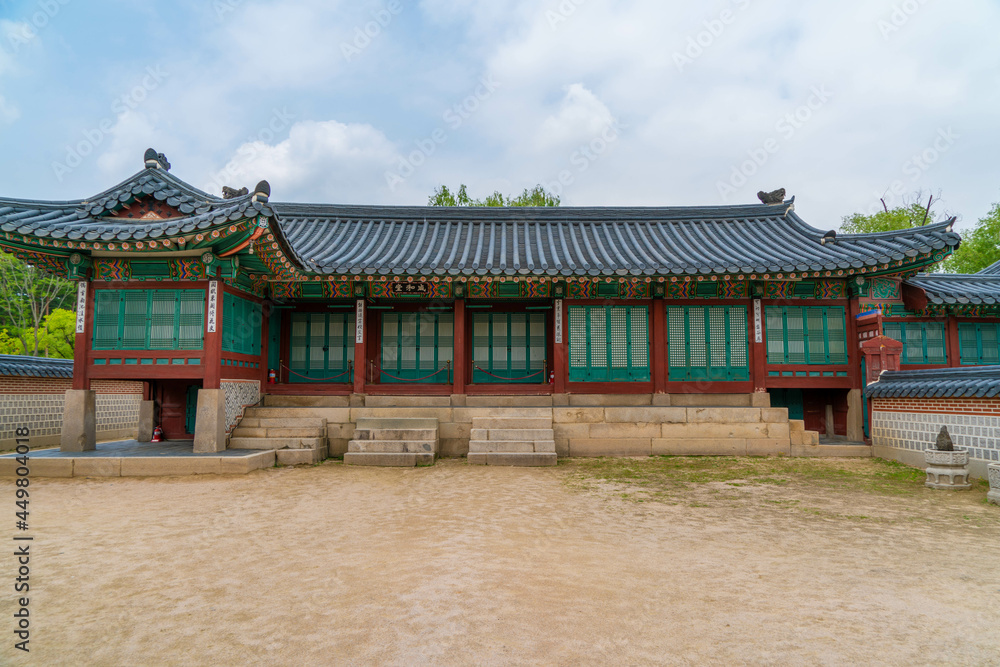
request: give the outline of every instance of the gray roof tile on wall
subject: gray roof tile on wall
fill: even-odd
[[[881,374],[878,382],[869,385],[865,390],[866,396],[874,398],[909,397],[917,398],[930,397],[966,397],[989,398],[1000,395],[1000,366],[981,366],[977,367],[947,368],[905,371],[886,371]]]
[[[71,378],[73,374],[73,359],[60,359],[15,355],[0,355],[0,376],[50,377],[55,378]]]

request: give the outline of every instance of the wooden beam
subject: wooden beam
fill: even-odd
[[[655,393],[666,393],[668,380],[667,371],[667,347],[668,343],[666,317],[666,305],[664,299],[654,299],[652,307],[652,324],[651,328],[652,334],[650,341],[651,351],[652,376]]]
[[[355,304],[356,312],[356,329],[353,333],[355,337],[354,366],[354,392],[358,394],[364,394],[366,390],[366,381],[368,369],[366,350],[366,342],[370,334],[369,330],[370,320],[364,299],[358,299]]]
[[[93,336],[94,304],[94,286],[92,281],[85,283],[84,294],[85,313],[84,322],[84,332],[75,334],[73,377],[71,387],[78,390],[90,389],[89,375],[90,363],[89,354]],[[78,295],[81,288],[78,283]]]
[[[466,376],[468,369],[468,349],[465,298],[456,298],[454,306],[453,377],[454,394],[464,394],[466,390]]]
[[[208,332],[207,324],[204,340],[204,353],[203,357],[204,371],[203,389],[221,389],[221,346],[222,342],[224,290],[222,281],[217,281],[218,287],[215,300],[215,332]],[[212,307],[211,283],[206,292],[206,308],[205,323],[209,321],[208,309]]]
[[[947,362],[949,367],[961,367],[960,344],[958,324],[957,318],[954,315],[950,315],[947,322],[946,329]]]
[[[563,394],[567,392],[568,378],[568,335],[567,331],[568,307],[568,300],[556,300],[556,307],[560,308],[561,314],[561,331],[555,333],[555,321],[554,325],[553,363],[552,367],[554,374],[553,392],[557,394]]]

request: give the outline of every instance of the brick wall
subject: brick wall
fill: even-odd
[[[35,447],[58,445],[61,433],[65,391],[71,388],[71,380],[67,378],[42,378],[15,376],[0,376],[0,450],[12,449],[14,445],[14,430],[23,425],[31,430],[31,445]],[[97,433],[99,439],[134,437],[137,428],[139,407],[142,397],[142,381],[96,380],[91,383],[97,394]]]
[[[925,450],[933,447],[942,426],[946,426],[956,446],[968,450],[971,459],[989,462],[1000,462],[1000,399],[954,398],[875,398],[872,403],[871,428],[872,444],[877,447],[887,447],[921,453]]]
[[[962,414],[974,415],[985,414],[1000,415],[1000,398],[875,398],[873,402],[873,411],[881,411],[927,413]]]
[[[0,395],[5,394],[64,394],[66,390],[71,388],[71,378],[50,378],[11,376],[0,376]],[[116,380],[93,380],[91,388],[99,394],[142,394],[142,382],[138,381]]]

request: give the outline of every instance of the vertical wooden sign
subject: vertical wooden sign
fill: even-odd
[[[84,281],[79,281],[78,285],[76,311],[76,328],[75,333],[82,335],[85,331],[88,282]]]

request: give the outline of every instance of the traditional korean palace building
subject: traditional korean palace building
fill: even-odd
[[[149,150],[142,171],[100,194],[78,201],[0,200],[0,247],[46,270],[79,282],[76,357],[66,408],[63,448],[93,446],[94,381],[141,380],[145,399],[140,423],[161,425],[169,438],[194,438],[196,451],[236,447],[239,428],[265,430],[266,420],[236,427],[245,409],[266,398],[269,406],[339,405],[345,445],[361,417],[418,416],[419,407],[454,410],[506,406],[573,411],[556,414],[555,440],[562,454],[657,452],[656,440],[703,442],[692,405],[753,409],[758,422],[783,421],[759,410],[787,407],[783,426],[741,435],[742,441],[788,442],[788,419],[802,420],[804,429],[862,442],[865,426],[863,341],[883,333],[903,342],[903,368],[998,363],[1000,268],[977,276],[917,275],[947,257],[961,241],[950,221],[895,232],[843,236],[812,228],[795,213],[794,199],[772,204],[708,207],[632,208],[455,208],[321,205],[271,202],[268,183],[217,197],[174,177],[164,156]],[[478,435],[457,425],[450,435],[442,425],[443,451],[462,455]],[[612,414],[612,405],[672,409],[673,413]],[[628,423],[630,435],[601,434],[596,424]],[[672,419],[688,428],[672,439],[664,429]]]

